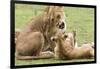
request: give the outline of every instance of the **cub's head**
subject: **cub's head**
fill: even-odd
[[[59,46],[66,45],[68,43],[72,44],[70,45],[74,47],[76,43],[76,37],[75,39],[76,34],[74,30],[73,32],[65,33],[60,32],[58,33],[53,37],[51,37],[51,39],[54,43],[55,42],[56,45]]]
[[[49,30],[55,31],[59,30],[57,29],[64,31],[65,31],[66,25],[65,20],[64,7],[62,6],[51,6],[47,7],[45,11],[46,11],[46,14],[51,27],[50,26],[51,29]]]

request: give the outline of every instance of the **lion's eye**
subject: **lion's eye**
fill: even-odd
[[[53,21],[54,21],[54,18],[50,19]]]
[[[61,17],[60,13],[59,15],[58,13],[57,18],[60,19]]]

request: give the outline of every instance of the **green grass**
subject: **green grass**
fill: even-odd
[[[73,30],[76,30],[77,40],[79,44],[80,45],[84,43],[93,41],[94,39],[94,9],[88,8],[80,8],[70,7],[72,8],[69,7],[67,8],[65,8],[65,12],[67,17],[66,16],[67,27],[67,31],[69,31],[69,32]]]
[[[62,63],[66,63],[79,62],[83,62],[90,61],[94,61],[94,59],[84,59],[72,60],[63,60],[51,59],[40,59],[36,60],[15,60],[16,64],[15,63],[16,66],[23,65],[31,65],[35,64],[33,65],[40,64],[49,64]]]
[[[64,8],[64,9],[66,16],[67,29],[65,30],[68,32],[75,30],[76,30],[77,35],[76,39],[77,38],[78,45],[80,45],[84,43],[92,42],[94,39],[94,9],[92,8],[79,8],[71,7],[68,7]],[[35,6],[31,5],[17,4],[15,6],[15,28],[20,28],[20,29],[24,27],[27,22],[33,17],[40,14],[43,10],[44,6],[40,6],[34,5]],[[16,60],[15,63],[17,65],[21,65],[40,64],[56,63],[60,63],[67,62],[65,63],[72,62],[79,61],[77,62],[86,61],[93,61],[93,59],[77,60],[66,60],[66,61],[51,59],[41,59],[37,60],[26,60],[22,61],[20,60]]]

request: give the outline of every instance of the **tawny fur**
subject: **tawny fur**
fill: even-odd
[[[58,30],[59,30],[59,26],[62,28],[60,29],[64,28],[60,26],[63,22],[64,24],[64,16],[63,7],[55,6],[50,6],[48,7],[47,7],[45,11],[42,14],[31,19],[31,21],[27,23],[27,24],[21,31],[17,38],[16,45],[16,53],[15,55],[17,59],[34,59],[45,58],[49,58],[54,57],[54,54],[51,52],[41,52],[44,51],[49,47],[52,51],[54,48],[55,44],[50,40],[51,36],[55,35]]]
[[[17,38],[19,35],[21,31],[20,29],[15,29],[15,43],[16,45]]]
[[[54,37],[52,37],[52,39],[55,43],[56,44],[55,51],[55,58],[58,59],[77,59],[86,58],[90,58],[94,56],[94,49],[92,48],[93,44],[89,43],[88,44],[84,44],[80,47],[76,47],[72,46],[76,44],[75,43],[73,44],[74,37],[73,39],[71,38],[75,35],[72,34],[74,33],[70,34],[72,33],[68,34],[70,33],[64,33],[64,34],[60,32],[61,33],[59,33]],[[72,37],[71,35],[72,35],[73,35]]]

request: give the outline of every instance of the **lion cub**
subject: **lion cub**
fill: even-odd
[[[55,42],[56,46],[54,50],[55,50],[55,58],[58,59],[77,59],[86,58],[90,58],[94,56],[94,49],[91,47],[94,45],[90,44],[84,44],[80,47],[75,47],[75,42],[76,44],[75,37],[75,32],[69,33],[62,33],[60,32],[55,36],[50,39]]]

